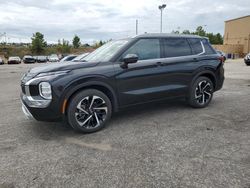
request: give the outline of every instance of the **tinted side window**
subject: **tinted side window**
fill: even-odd
[[[200,39],[188,39],[189,42],[192,48],[193,52],[193,54],[199,54],[203,52],[203,50]]]
[[[188,41],[184,38],[168,38],[164,40],[164,51],[165,57],[177,57],[181,56],[192,55],[191,49],[189,43],[188,45]]]
[[[135,54],[138,56],[139,60],[155,59],[160,58],[160,43],[159,39],[141,39],[138,41],[125,52],[122,56],[123,59],[127,54]]]
[[[211,55],[209,54],[215,54],[216,53],[214,49],[212,47],[207,39],[202,39],[202,42],[204,46],[205,50],[205,54]]]
[[[67,61],[70,61],[74,59],[75,57],[76,56],[71,56],[67,58]]]

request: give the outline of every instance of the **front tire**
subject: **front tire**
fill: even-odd
[[[110,99],[102,92],[98,90],[92,89],[89,89],[82,91],[75,95],[71,100],[68,107],[67,112],[68,123],[72,126],[72,128],[78,131],[85,133],[90,133],[98,131],[104,127],[106,123],[111,117],[112,111],[112,107]]]
[[[197,78],[192,85],[190,89],[189,94],[188,101],[189,105],[195,108],[203,108],[207,106],[211,101],[213,96],[214,88],[214,86],[212,82],[209,78],[205,77],[202,76],[202,77]]]

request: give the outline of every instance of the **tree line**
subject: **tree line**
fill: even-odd
[[[223,44],[223,38],[220,33],[215,34],[213,33],[207,33],[202,26],[198,26],[194,32],[188,31],[190,30],[185,30],[181,32],[179,31],[172,31],[172,33],[179,34],[190,34],[197,35],[208,38],[211,44]],[[32,43],[31,41],[30,49],[33,54],[39,54],[44,53],[45,49],[49,47],[49,46],[45,40],[43,34],[39,32],[35,32],[37,33],[34,33],[31,39]],[[72,40],[72,45],[69,44],[69,41],[62,39],[63,40],[58,40],[58,44],[55,45],[58,52],[61,53],[70,53],[72,48],[74,49],[78,49],[81,46],[80,37],[76,35],[75,34]],[[101,46],[106,42],[101,40],[100,41],[95,43],[92,47],[93,48],[97,48]]]
[[[38,32],[35,32],[31,38],[31,42],[30,49],[33,55],[34,54],[40,54],[44,53],[46,49],[50,47],[52,45],[48,45],[44,38],[44,36],[42,33]],[[80,37],[76,35],[75,34],[72,40],[72,45],[69,44],[69,41],[65,40],[66,39],[58,40],[58,42],[56,45],[53,45],[53,47],[55,46],[57,50],[60,53],[70,53],[72,48],[75,49],[77,49],[81,47],[82,45],[80,41]],[[106,42],[101,40],[100,41],[95,43],[92,47],[93,48],[96,48],[101,46]],[[85,44],[82,46],[87,47],[91,47],[89,44]]]
[[[203,27],[202,26],[198,26],[194,32],[192,32],[188,30],[183,30],[182,32],[173,30],[172,33],[179,34],[187,34],[198,35],[203,37],[207,37],[209,40],[211,44],[223,44],[223,38],[221,34],[219,33],[216,34],[212,33],[207,33]]]

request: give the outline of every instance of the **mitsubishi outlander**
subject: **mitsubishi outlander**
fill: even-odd
[[[192,107],[199,108],[205,107],[211,102],[214,92],[222,88],[224,77],[223,59],[217,53],[210,44],[207,38],[191,35],[153,34],[145,34],[130,38],[110,41],[84,58],[83,62],[61,63],[55,63],[40,67],[33,68],[24,75],[21,81],[21,85],[22,91],[21,96],[23,112],[28,116],[40,121],[45,121],[64,120],[76,130],[86,133],[94,132],[103,128],[113,113],[126,107],[171,98],[184,97]]]

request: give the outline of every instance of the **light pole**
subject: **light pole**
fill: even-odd
[[[160,27],[160,31],[162,34],[162,14],[163,10],[166,6],[166,4],[163,4],[158,7],[160,9],[161,13]]]
[[[138,35],[138,20],[136,18],[136,35]]]

